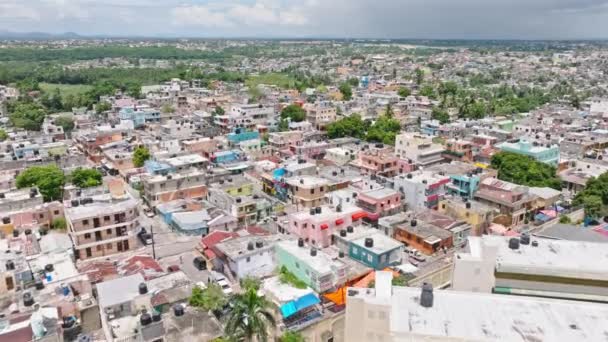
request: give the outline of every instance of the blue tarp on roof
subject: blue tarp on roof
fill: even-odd
[[[321,302],[318,297],[314,293],[310,293],[306,295],[301,297],[294,301],[289,302],[281,306],[281,312],[284,318],[286,318],[296,313],[297,312],[319,303]]]
[[[286,171],[284,168],[278,168],[273,171],[273,179],[277,180],[281,178],[285,175]]]

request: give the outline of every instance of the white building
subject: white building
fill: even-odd
[[[443,341],[605,341],[608,322],[608,306],[597,304],[526,297],[497,295],[443,290],[433,291],[432,287],[415,288],[391,286],[392,273],[376,271],[375,289],[351,288],[347,289],[345,327],[345,341],[354,342]]]
[[[226,256],[230,270],[240,279],[250,276],[261,278],[271,275],[277,267],[274,258],[274,244],[279,238],[277,235],[265,237],[253,236],[245,236],[227,240],[216,245],[216,247]]]
[[[421,166],[429,166],[443,161],[442,153],[444,152],[443,146],[432,141],[432,137],[423,135],[417,133],[405,132],[396,136],[395,155],[402,159],[409,159]]]
[[[521,295],[608,302],[608,255],[606,251],[606,244],[589,242],[531,238],[529,242],[525,235],[521,239],[498,236],[484,236],[482,237],[469,237],[470,253],[458,253],[455,259],[452,286],[454,290],[478,292],[514,294]]]

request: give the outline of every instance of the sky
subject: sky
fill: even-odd
[[[233,37],[284,38],[416,38],[439,39],[589,39],[608,38],[608,0],[0,0],[0,31],[21,32],[44,32],[53,33],[74,32],[85,35],[168,37],[204,37],[227,38]]]

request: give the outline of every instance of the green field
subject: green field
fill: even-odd
[[[295,78],[285,74],[277,73],[267,73],[256,76],[252,76],[247,79],[246,83],[249,88],[254,88],[261,84],[274,85],[284,89],[287,89],[295,87],[296,82]]]
[[[86,92],[93,88],[89,85],[78,85],[62,84],[44,83],[40,83],[39,86],[44,92],[48,94],[52,94],[58,88],[63,98],[69,95],[77,96]]]

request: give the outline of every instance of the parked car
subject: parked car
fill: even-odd
[[[201,256],[199,256],[193,259],[193,266],[199,270],[206,270],[207,268],[206,260]]]
[[[143,211],[145,216],[146,216],[150,218],[154,217],[155,215],[154,211],[148,208],[144,208]]]
[[[145,228],[142,228],[137,235],[143,245],[147,246],[153,243],[152,235],[148,233],[147,232]]]
[[[426,261],[426,256],[421,253],[417,250],[416,249],[412,249],[408,251],[408,262],[409,260],[411,264],[417,265],[425,261]]]

